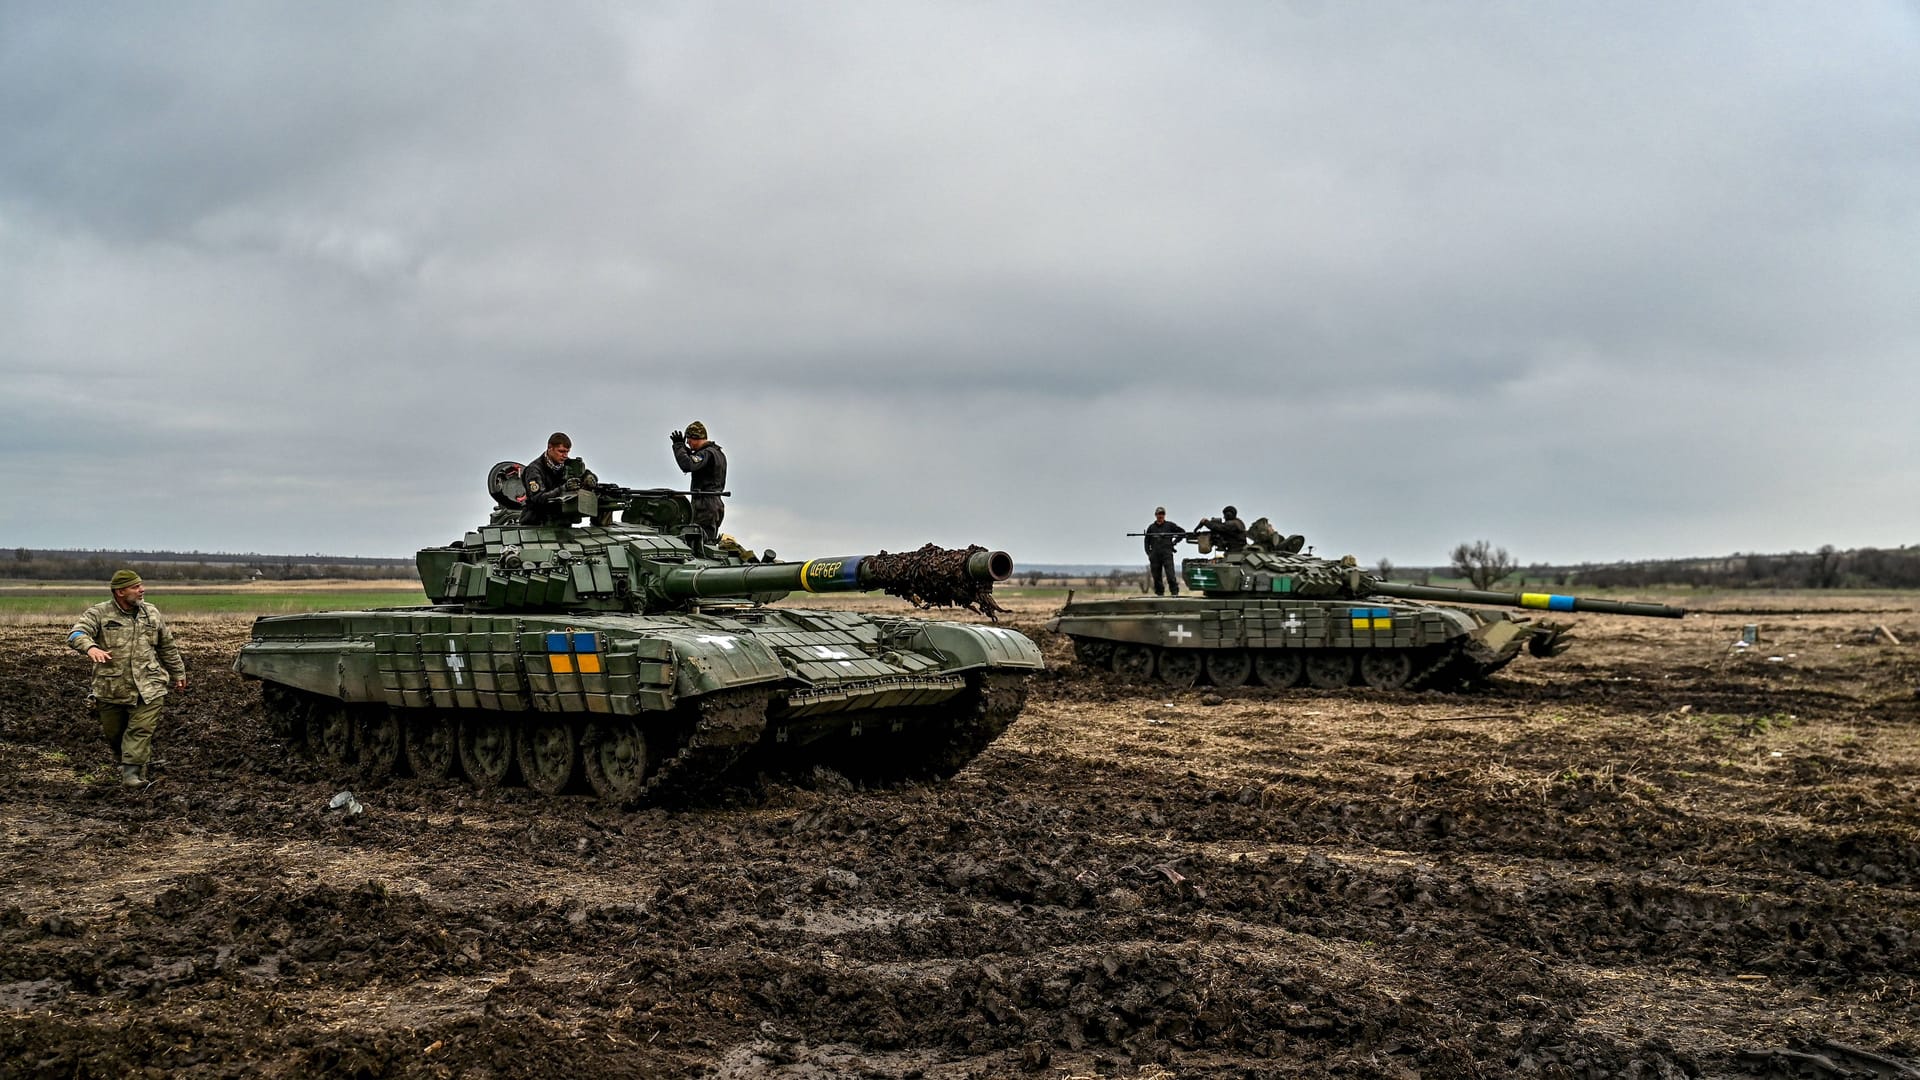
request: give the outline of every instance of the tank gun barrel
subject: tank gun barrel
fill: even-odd
[[[1514,593],[1385,582],[1376,582],[1367,591],[1373,594],[1426,601],[1485,604],[1554,611],[1606,613],[1648,617],[1679,618],[1685,615],[1684,609],[1656,603],[1620,601],[1542,593]]]
[[[905,556],[882,554],[842,556],[794,562],[732,566],[692,566],[670,569],[661,578],[662,593],[676,599],[751,595],[757,593],[802,591],[815,593],[886,590],[899,585],[912,574],[893,561]],[[934,549],[935,554],[963,556],[957,560],[949,559],[945,574],[963,582],[990,583],[1003,581],[1012,576],[1013,560],[1007,552],[978,549],[956,552]]]
[[[992,597],[992,584],[1012,577],[1014,560],[1006,552],[974,547],[954,551],[928,544],[915,551],[812,559],[802,562],[729,566],[679,566],[666,568],[658,580],[658,591],[667,598],[734,597],[800,591],[815,593],[854,591],[882,591],[922,606],[967,606],[989,615],[1002,610]]]

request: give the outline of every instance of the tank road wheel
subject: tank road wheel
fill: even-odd
[[[562,717],[541,716],[520,727],[516,734],[516,754],[521,774],[528,786],[541,794],[558,795],[568,787],[576,774],[579,755],[574,726]]]
[[[1352,652],[1328,650],[1316,653],[1305,660],[1305,669],[1308,682],[1314,687],[1322,689],[1335,689],[1345,687],[1353,681],[1356,665]]]
[[[458,727],[450,715],[436,710],[407,716],[404,731],[404,757],[413,774],[421,779],[436,780],[449,779],[457,773],[458,755]]]
[[[1163,651],[1159,659],[1159,677],[1165,683],[1174,687],[1190,687],[1196,682],[1202,668],[1201,656],[1197,650],[1184,650],[1168,649]]]
[[[1113,671],[1130,681],[1146,681],[1152,679],[1155,669],[1155,651],[1149,646],[1134,644],[1120,644],[1115,646],[1112,659]]]
[[[638,723],[631,719],[610,718],[589,721],[580,740],[585,777],[591,788],[600,799],[612,805],[630,807],[638,804],[646,790],[645,775],[649,764],[647,742]]]
[[[459,730],[458,751],[461,768],[477,788],[491,788],[505,785],[513,769],[514,755],[512,729],[504,717],[489,713],[474,713],[462,719]]]
[[[1359,659],[1360,676],[1367,686],[1381,690],[1395,690],[1406,686],[1413,673],[1413,663],[1410,655],[1404,650],[1393,649],[1368,651]]]
[[[1254,655],[1254,674],[1262,685],[1271,688],[1285,688],[1297,686],[1304,678],[1304,662],[1300,652],[1292,650],[1260,651]]]
[[[1251,656],[1243,650],[1235,649],[1208,651],[1205,656],[1205,668],[1208,678],[1215,686],[1225,688],[1239,687],[1246,684],[1252,672],[1253,664]]]
[[[353,726],[352,717],[344,703],[329,699],[323,699],[314,705],[308,716],[308,738],[322,759],[337,764],[347,764],[353,760]]]
[[[389,777],[397,774],[403,751],[403,720],[394,709],[378,706],[358,708],[359,720],[356,735],[360,761],[376,777]]]

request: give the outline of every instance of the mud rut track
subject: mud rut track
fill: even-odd
[[[394,780],[370,788],[280,753],[254,690],[226,671],[246,620],[180,621],[197,685],[162,718],[160,781],[134,794],[109,783],[104,748],[78,717],[85,665],[58,645],[62,625],[0,627],[0,807],[7,881],[0,899],[0,1075],[413,1076],[1144,1076],[1469,1077],[1890,1076],[1920,1059],[1920,722],[1912,648],[1860,643],[1859,629],[1883,622],[1906,642],[1920,636],[1909,597],[1849,598],[1845,612],[1789,597],[1750,657],[1726,648],[1748,616],[1707,614],[1670,626],[1588,615],[1567,657],[1513,664],[1483,694],[1141,689],[1074,666],[1037,605],[1011,617],[1049,651],[1020,722],[952,782],[863,792],[830,775],[725,794],[697,809],[619,814],[594,801]],[[329,796],[351,786],[368,810],[350,819],[325,811]]]

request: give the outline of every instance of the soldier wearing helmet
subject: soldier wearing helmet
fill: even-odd
[[[1247,546],[1247,526],[1238,516],[1236,507],[1229,505],[1224,507],[1220,517],[1203,519],[1198,526],[1210,533],[1213,546],[1226,553],[1239,552]]]

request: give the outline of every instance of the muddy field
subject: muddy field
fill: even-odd
[[[1050,664],[1019,723],[950,784],[861,792],[825,774],[804,786],[765,784],[689,811],[613,813],[586,797],[548,801],[517,791],[493,799],[409,780],[367,785],[282,756],[251,688],[227,671],[245,619],[178,620],[196,685],[164,714],[155,784],[122,791],[80,709],[87,665],[61,645],[62,624],[0,626],[0,1076],[676,1076],[1897,1077],[1920,1061],[1920,651],[1915,597],[1742,596],[1679,622],[1584,615],[1574,651],[1551,662],[1521,658],[1482,694],[1138,689],[1074,666],[1037,605],[1017,606],[1011,622],[1043,642]],[[366,809],[352,818],[326,809],[349,786]],[[1759,624],[1757,647],[1731,649],[1744,623]]]

